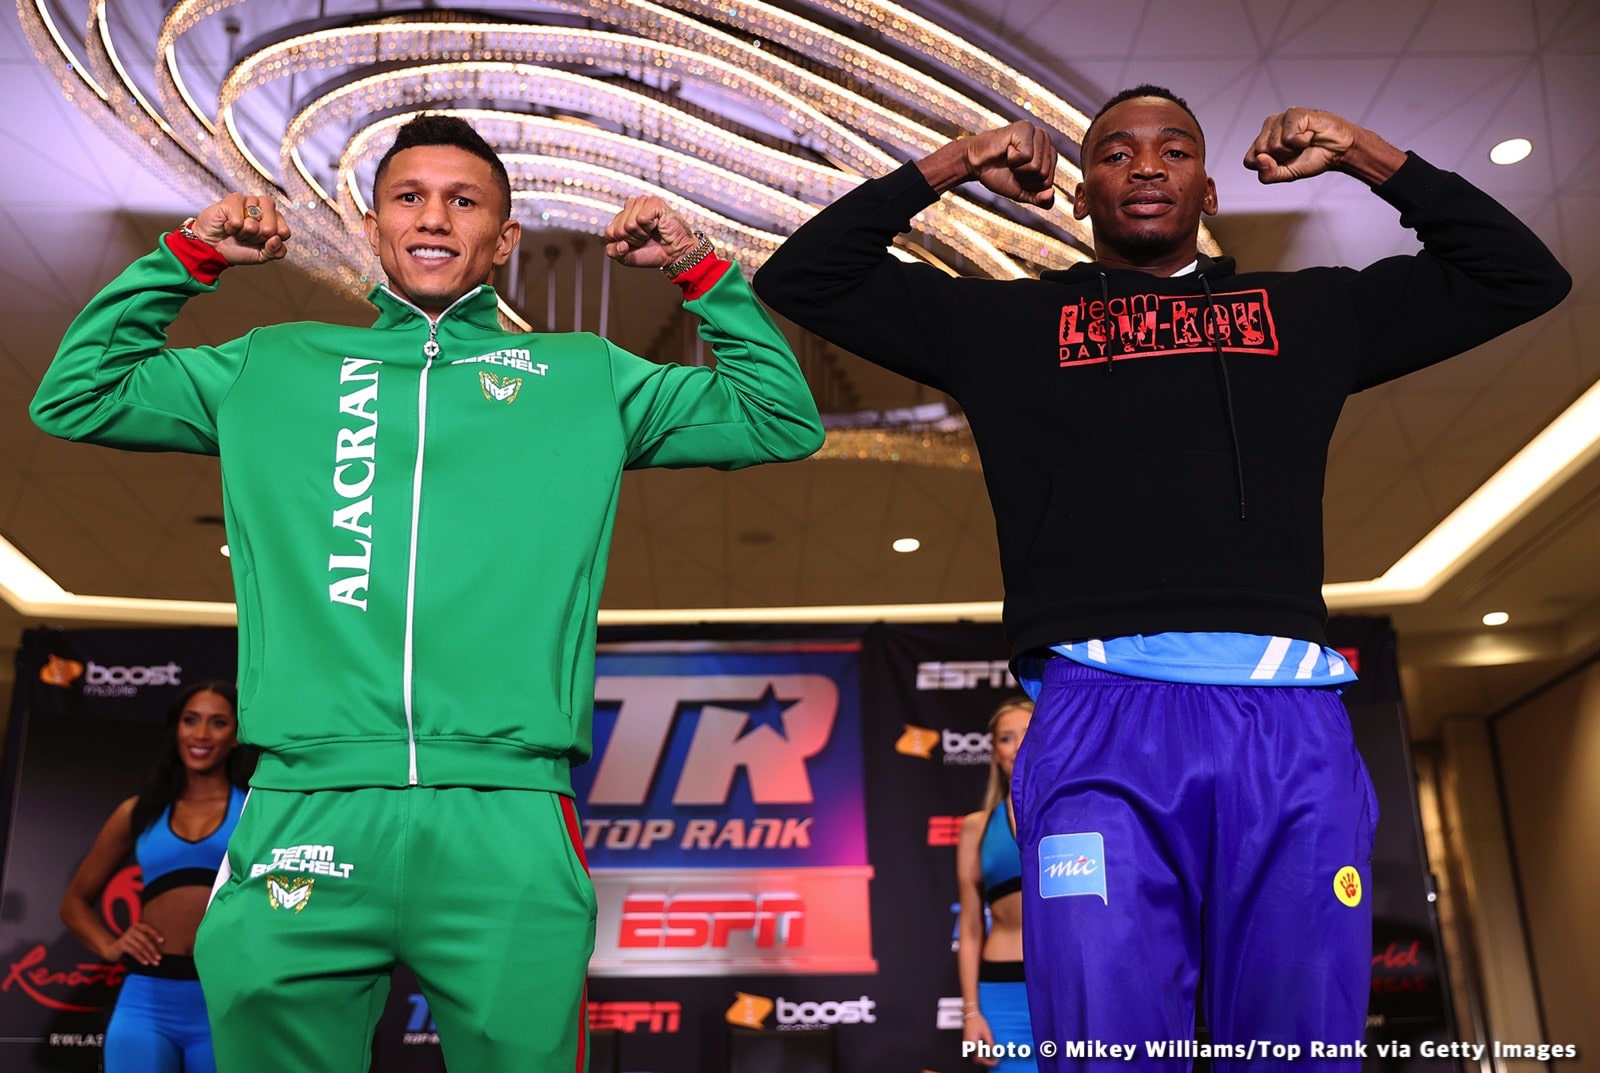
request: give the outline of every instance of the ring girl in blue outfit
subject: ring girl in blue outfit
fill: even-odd
[[[235,688],[222,682],[204,682],[183,690],[167,715],[167,736],[153,771],[138,795],[123,802],[107,821],[71,881],[59,911],[65,924],[84,945],[107,962],[121,962],[128,970],[104,1038],[104,1073],[216,1073],[206,1009],[192,955],[194,939],[230,836],[242,811],[250,765],[246,750],[238,747]],[[119,935],[109,930],[96,907],[102,892],[131,853],[138,860],[143,880],[140,917]]]
[[[991,716],[987,727],[992,739],[992,760],[983,809],[965,816],[958,845],[957,864],[960,905],[958,928],[958,970],[963,1000],[963,1041],[982,1045],[971,1060],[1004,1073],[1034,1073],[1036,1068],[1023,969],[1021,863],[1011,802],[1011,774],[1035,705],[1023,696],[1002,703]],[[1014,1052],[1025,1046],[1024,1058]]]

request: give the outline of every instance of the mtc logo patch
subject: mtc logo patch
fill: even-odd
[[[515,401],[523,383],[523,379],[519,377],[501,377],[486,370],[479,370],[480,382],[485,397],[491,400],[509,404]]]
[[[314,879],[302,876],[292,878],[273,875],[268,875],[265,880],[270,904],[274,910],[289,909],[297,913],[303,911],[309,901],[314,885]]]
[[[1096,832],[1044,836],[1039,845],[1040,897],[1045,898],[1081,895],[1097,895],[1108,905],[1105,871],[1105,853],[1102,834]]]

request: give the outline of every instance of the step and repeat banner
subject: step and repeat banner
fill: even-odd
[[[642,1073],[697,1073],[728,1068],[732,1043],[829,1027],[839,1070],[954,1073],[975,1068],[959,1056],[961,1003],[955,968],[955,849],[962,815],[980,807],[991,758],[985,726],[995,707],[1019,694],[998,626],[948,625],[602,632],[597,668],[594,760],[574,772],[584,842],[600,906],[587,1012],[596,1036],[596,1067]],[[68,880],[106,818],[139,784],[155,751],[167,705],[185,684],[234,675],[234,632],[214,629],[30,630],[21,648],[0,795],[7,822],[0,901],[0,1070],[98,1071],[102,1032],[125,969],[98,961],[66,932],[56,913]],[[1374,867],[1375,942],[1368,1042],[1448,1040],[1449,1023],[1389,628],[1383,620],[1336,620],[1331,630],[1364,679],[1345,696],[1383,808]],[[417,1073],[447,1068],[425,994],[402,967],[373,1041],[375,1071]],[[139,915],[139,871],[130,861],[100,900],[106,924],[119,932]],[[1382,1069],[1429,1069],[1425,1064],[1388,1061]]]

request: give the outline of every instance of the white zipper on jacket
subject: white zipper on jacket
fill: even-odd
[[[417,447],[413,477],[410,542],[407,573],[402,681],[403,705],[408,734],[408,785],[414,786],[419,784],[413,704],[415,589],[419,534],[422,478],[427,427],[426,410],[429,371],[440,349],[437,341],[438,323],[455,308],[482,289],[482,284],[461,296],[436,318],[429,318],[425,312],[384,285],[381,289],[429,321],[429,338],[422,348],[425,361],[419,378]]]

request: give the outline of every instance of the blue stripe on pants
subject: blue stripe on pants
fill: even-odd
[[[1043,690],[1016,764],[1013,786],[1023,867],[1025,964],[1035,1039],[1055,1042],[1062,1053],[1038,1063],[1046,1073],[1131,1068],[1097,1048],[1131,1044],[1148,1061],[1147,1043],[1194,1039],[1194,999],[1204,965],[1206,1018],[1213,1044],[1352,1042],[1362,1039],[1371,974],[1370,862],[1378,808],[1342,704],[1333,690],[1304,688],[1205,686],[1134,679],[1054,658],[1046,663]],[[1217,1073],[1279,1069],[1257,1050],[1251,1061],[1213,1060]],[[1336,893],[1336,877],[1353,868],[1362,890],[1353,908]],[[1318,1073],[1360,1070],[1354,1061],[1318,1061]],[[1162,1062],[1161,1069],[1182,1070],[1190,1063]]]

